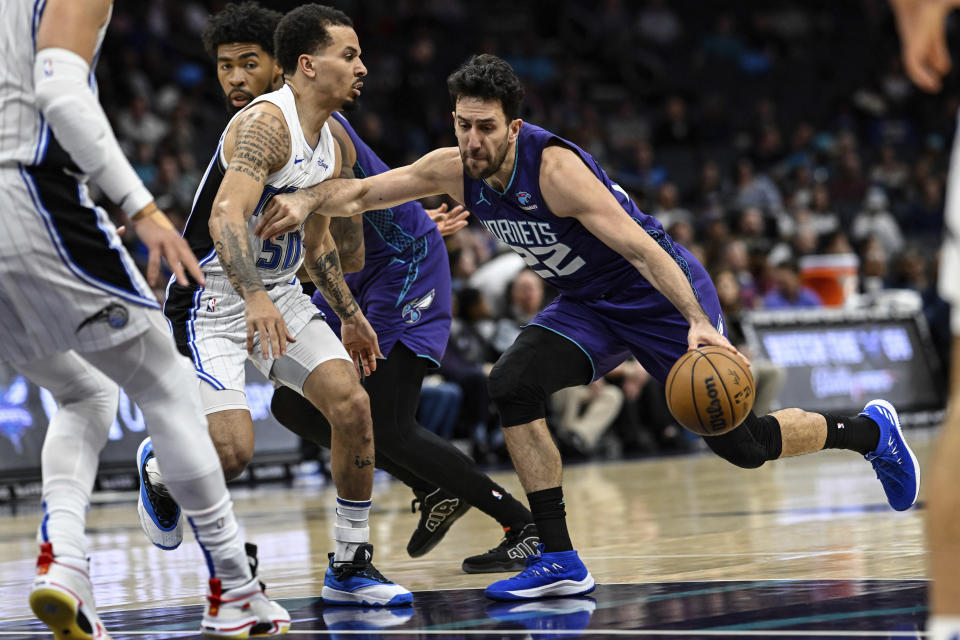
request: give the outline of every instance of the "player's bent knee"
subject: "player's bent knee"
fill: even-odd
[[[66,397],[55,397],[62,408],[74,407],[82,411],[82,415],[93,424],[103,424],[108,425],[112,423],[117,413],[119,397],[119,387],[106,377],[98,373],[99,379],[90,380],[94,384],[84,384],[81,394],[71,394]]]
[[[492,368],[488,381],[488,390],[491,401],[496,405],[501,416],[501,422],[504,428],[528,423],[546,416],[545,400],[546,392],[536,381],[524,380],[519,368],[511,366],[510,360],[502,359]]]
[[[346,427],[353,429],[361,429],[369,432],[372,438],[372,422],[370,408],[369,397],[363,388],[358,383],[355,387],[331,402],[328,418],[335,429]]]
[[[705,442],[714,453],[736,466],[746,469],[760,468],[767,460],[774,459],[779,456],[779,441],[779,422],[770,415],[758,417],[751,411],[740,426],[723,435],[704,437]],[[778,443],[775,447],[774,440]]]

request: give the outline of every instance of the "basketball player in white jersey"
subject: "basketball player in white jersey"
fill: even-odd
[[[244,362],[248,357],[265,376],[298,392],[324,413],[332,425],[331,470],[338,493],[334,531],[336,548],[330,559],[322,593],[325,602],[377,606],[411,603],[411,593],[383,577],[373,566],[368,524],[374,465],[373,435],[369,402],[354,364],[368,373],[376,368],[377,338],[346,285],[327,217],[308,218],[302,227],[273,239],[261,240],[252,234],[263,208],[273,195],[308,187],[340,173],[340,153],[326,120],[347,99],[357,96],[367,70],[359,59],[360,47],[351,22],[342,12],[312,3],[295,9],[281,20],[275,34],[275,53],[287,81],[281,89],[258,97],[231,119],[201,183],[184,234],[204,270],[205,283],[183,286],[171,280],[164,309],[181,352],[192,357],[203,406],[228,480],[242,473],[253,452],[254,430],[245,395]],[[344,325],[342,344],[304,293],[296,276],[304,257],[309,274]],[[150,516],[158,536],[170,533],[175,546],[175,513]],[[149,450],[141,450],[141,470],[149,460]],[[146,511],[153,506],[140,501]]]
[[[933,640],[960,640],[960,493],[957,479],[956,462],[960,457],[960,277],[960,138],[958,134],[954,138],[945,205],[945,230],[940,259],[939,293],[951,306],[952,353],[947,413],[929,470],[927,492],[927,512],[926,533],[930,554],[930,616],[926,631]],[[916,85],[927,92],[938,92],[952,65],[946,39],[946,23],[949,12],[960,6],[960,0],[891,0],[902,42],[902,52],[905,69]]]
[[[161,257],[166,259],[178,279],[203,278],[194,258],[123,156],[98,101],[90,65],[103,39],[112,6],[110,0],[7,0],[0,25],[0,51],[5,62],[0,71],[0,224],[9,240],[0,247],[0,324],[4,333],[0,356],[37,384],[49,388],[60,406],[50,423],[42,452],[44,518],[37,534],[41,547],[29,603],[58,639],[109,637],[95,610],[83,527],[100,454],[116,409],[118,382],[140,407],[162,458],[168,485],[196,530],[211,576],[201,631],[213,637],[283,634],[289,626],[288,612],[265,597],[242,544],[217,456],[207,431],[195,385],[188,384],[189,363],[174,350],[150,289],[125,250],[105,212],[92,204],[85,185],[89,177],[132,218],[134,229],[150,251],[148,277],[157,278]]]

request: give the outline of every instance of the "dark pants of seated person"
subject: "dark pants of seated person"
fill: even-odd
[[[462,499],[495,519],[504,527],[519,528],[533,520],[530,512],[503,488],[477,469],[474,461],[449,442],[417,424],[416,416],[422,382],[427,369],[427,361],[418,357],[402,343],[396,343],[386,360],[379,361],[377,370],[365,379],[364,385],[370,398],[376,456],[376,465],[417,491],[432,492],[435,486]],[[311,403],[289,388],[281,387],[275,392],[270,408],[279,422],[298,435],[329,448],[331,433],[329,422]]]

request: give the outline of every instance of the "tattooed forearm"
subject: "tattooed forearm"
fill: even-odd
[[[361,213],[349,218],[333,218],[330,222],[330,231],[339,252],[342,268],[345,273],[354,273],[363,269],[365,258],[365,252],[363,230],[363,218]]]
[[[327,302],[338,316],[344,321],[359,312],[359,307],[343,278],[343,273],[336,248],[322,251],[312,264],[306,264],[307,269],[313,281]]]
[[[271,113],[257,111],[244,116],[238,121],[235,145],[227,170],[241,173],[263,183],[271,172],[283,166],[290,154],[290,136],[285,122]]]
[[[246,226],[229,221],[224,221],[216,225],[217,229],[211,229],[215,238],[215,248],[222,268],[236,291],[244,297],[253,292],[266,290],[256,267],[250,247]]]

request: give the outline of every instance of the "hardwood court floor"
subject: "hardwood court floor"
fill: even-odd
[[[391,612],[324,607],[318,600],[331,543],[334,488],[303,482],[291,488],[267,485],[233,492],[246,538],[258,545],[262,576],[270,594],[291,609],[298,637],[348,633],[507,637],[520,633],[538,637],[626,633],[651,637],[922,637],[926,574],[921,509],[900,513],[890,510],[870,465],[854,453],[833,451],[772,463],[754,471],[739,470],[709,453],[651,460],[569,466],[564,475],[570,534],[600,587],[588,598],[569,598],[507,606],[486,601],[480,589],[505,575],[465,575],[459,570],[462,558],[496,545],[501,534],[495,522],[474,509],[467,513],[434,551],[419,560],[407,557],[404,546],[419,517],[409,512],[411,492],[397,482],[385,480],[376,484],[371,527],[376,566],[387,576],[415,591],[415,607]],[[133,496],[126,495],[118,502],[93,506],[89,515],[93,576],[98,607],[115,638],[184,637],[198,625],[205,563],[190,534],[181,549],[167,553],[151,546],[140,533]],[[38,510],[0,519],[0,637],[34,637],[44,629],[32,621],[26,598],[33,571]],[[931,430],[907,433],[923,467],[931,450]],[[522,494],[513,473],[493,474],[509,491]]]

